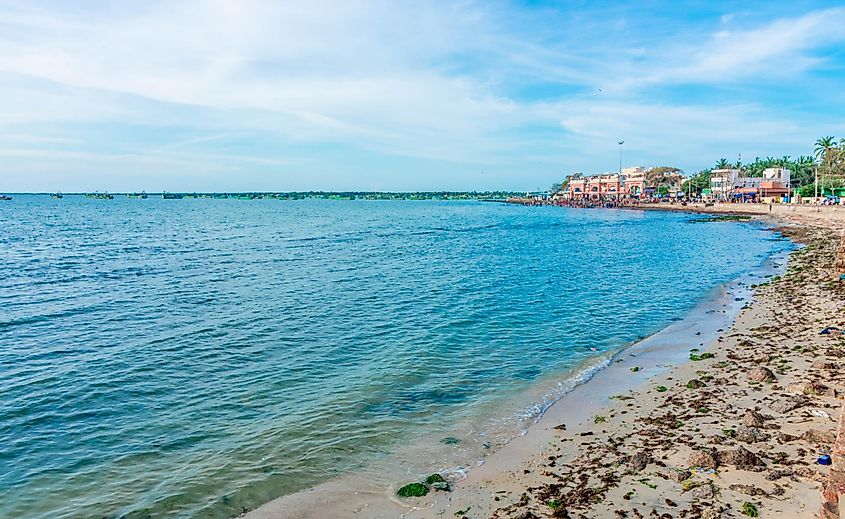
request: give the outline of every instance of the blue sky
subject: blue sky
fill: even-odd
[[[810,154],[818,136],[845,134],[845,6],[818,2],[638,2],[410,2],[354,0],[284,2],[247,0],[123,2],[0,0],[0,192],[109,190],[113,191],[518,189],[545,187],[569,173],[610,171],[618,168],[618,140],[622,140],[625,165],[674,165],[693,173],[721,158]]]

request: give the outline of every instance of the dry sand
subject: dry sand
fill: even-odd
[[[787,273],[755,288],[754,301],[743,307],[733,325],[703,343],[678,343],[669,357],[664,344],[651,347],[646,343],[625,352],[610,367],[554,405],[537,425],[487,458],[485,464],[472,470],[465,480],[452,482],[452,492],[436,491],[421,499],[400,499],[388,491],[359,482],[358,489],[342,478],[270,503],[246,515],[252,519],[346,517],[389,518],[590,518],[713,518],[744,517],[755,511],[762,517],[816,518],[821,505],[821,490],[828,468],[817,463],[818,456],[829,453],[845,387],[845,336],[836,331],[821,333],[827,327],[845,328],[845,282],[835,281],[832,269],[845,219],[845,211],[819,214],[778,215],[779,220],[793,223],[781,232],[807,246],[790,257]],[[706,351],[714,356],[698,360],[685,359],[688,354],[701,356]],[[706,208],[707,212],[725,212],[716,208]]]

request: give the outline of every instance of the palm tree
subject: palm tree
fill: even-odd
[[[827,136],[818,139],[815,144],[815,156],[821,158],[825,153],[831,149],[836,146],[836,139],[832,136]]]
[[[801,187],[812,184],[815,180],[814,175],[814,169],[816,165],[815,157],[807,156],[799,156],[792,164],[790,169],[793,171],[792,180],[792,184],[797,187]]]
[[[715,169],[726,169],[730,168],[731,164],[725,158],[721,158],[715,165]]]

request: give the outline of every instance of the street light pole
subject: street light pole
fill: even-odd
[[[624,140],[622,141],[618,141],[619,149],[619,174],[621,177],[622,169],[622,145],[624,144]]]
[[[618,201],[620,195],[619,190],[621,189],[622,175],[622,145],[624,144],[624,140],[618,141],[619,149],[619,171],[617,179],[617,190],[616,197]]]

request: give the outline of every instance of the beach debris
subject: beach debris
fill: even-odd
[[[397,495],[401,497],[422,497],[426,496],[429,492],[429,488],[425,484],[419,483],[411,483],[402,487],[397,491]]]
[[[788,385],[786,389],[788,392],[812,396],[821,396],[828,395],[832,396],[832,390],[823,384],[816,382],[796,382]]]
[[[823,465],[827,466],[832,464],[832,460],[830,455],[825,454],[825,455],[820,456],[817,460],[818,465]]]
[[[736,428],[735,437],[736,439],[746,443],[754,443],[768,440],[770,436],[765,433],[757,427],[750,427],[743,425],[741,425]]]
[[[636,453],[632,455],[628,461],[628,466],[631,472],[641,472],[653,461],[651,456],[647,453],[642,451]]]
[[[699,389],[705,386],[704,382],[700,380],[696,379],[691,379],[691,380],[687,382],[686,387],[689,389]]]
[[[440,443],[442,443],[446,445],[456,445],[462,442],[459,438],[451,437],[445,437],[440,440]]]
[[[777,380],[773,372],[767,368],[759,366],[749,371],[748,375],[748,379],[752,381],[759,382],[773,382]]]
[[[471,508],[471,505],[470,505],[466,507],[468,508],[457,510],[454,514],[455,517],[465,517]]]
[[[812,410],[811,409],[810,414],[814,416],[824,418],[831,419],[830,415],[826,412],[821,410]]]
[[[809,402],[808,398],[801,396],[796,395],[792,396],[787,396],[778,400],[770,405],[771,409],[779,413],[784,414],[795,409],[806,406]]]
[[[668,391],[668,388],[665,386],[661,385],[656,388],[656,390],[659,392],[664,392]]]
[[[718,459],[714,448],[710,450],[701,450],[695,451],[688,457],[688,465],[691,467],[697,467],[710,468],[714,469],[718,467]]]
[[[817,359],[812,364],[812,368],[819,369],[833,370],[838,369],[839,365],[836,362],[824,359]]]
[[[757,467],[765,466],[765,463],[754,453],[741,446],[737,449],[732,451],[720,452],[717,456],[719,464],[732,465],[740,469],[746,470],[753,469]]]
[[[692,361],[700,361],[710,359],[715,357],[714,353],[709,352],[699,353],[701,354],[696,353],[692,352],[694,353],[690,353],[689,358]]]
[[[837,332],[841,330],[837,327],[830,326],[832,327],[825,327],[825,328],[821,330],[820,335],[829,335],[833,332]]]
[[[772,469],[766,476],[766,480],[771,481],[775,481],[784,477],[788,477],[794,475],[793,471],[789,469]]]
[[[682,491],[685,492],[689,491],[704,484],[703,482],[692,479],[688,479],[681,482]]]
[[[652,489],[656,489],[657,485],[653,483],[647,478],[643,478],[636,481]]]
[[[555,426],[554,427],[555,430],[559,430],[566,431],[566,424],[559,424]]]
[[[747,409],[742,419],[742,424],[747,427],[762,427],[766,419],[763,415],[756,411],[751,409]]]
[[[707,476],[714,476],[716,473],[716,469],[710,468],[699,467],[691,468],[691,473],[696,475]]]
[[[802,436],[803,439],[811,443],[818,445],[831,445],[835,442],[836,434],[834,431],[821,431],[814,429],[809,429]]]
[[[749,502],[745,502],[742,506],[741,510],[743,514],[749,517],[758,517],[759,515],[757,506]]]
[[[680,483],[690,478],[692,474],[688,469],[676,469],[669,471],[666,475],[667,478],[677,483]]]
[[[762,489],[758,487],[752,485],[746,484],[733,484],[729,486],[730,490],[748,495],[753,497],[756,496],[767,496],[768,494]]]
[[[726,214],[724,215],[717,215],[704,217],[700,218],[691,219],[687,222],[692,223],[708,223],[723,222],[744,221],[749,220],[753,217],[746,215]]]
[[[431,486],[431,489],[439,491],[444,491],[448,492],[452,490],[450,483],[438,473],[435,473],[428,476],[425,480],[425,484]]]
[[[632,372],[636,372],[640,371],[640,367],[636,366],[635,367],[631,367],[630,370]]]
[[[436,482],[431,485],[432,490],[450,492],[452,491],[452,489],[451,485],[447,482]]]
[[[435,473],[430,475],[425,479],[425,483],[428,484],[447,482],[446,481],[439,473]]]
[[[712,483],[706,482],[708,483],[703,483],[696,486],[691,490],[691,494],[694,498],[704,500],[708,500],[714,498],[717,492],[716,487]]]

